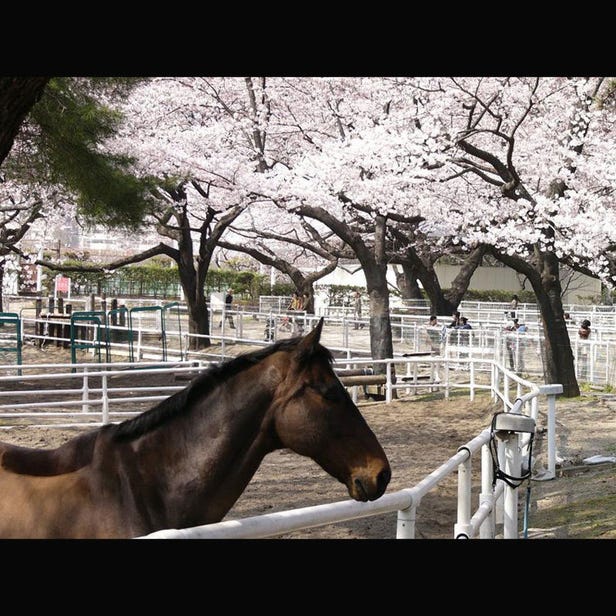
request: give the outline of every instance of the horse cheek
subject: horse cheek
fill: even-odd
[[[306,412],[302,405],[294,402],[286,405],[279,414],[276,419],[276,429],[278,438],[284,447],[292,450],[298,454],[313,458],[317,455],[320,447],[321,432]]]

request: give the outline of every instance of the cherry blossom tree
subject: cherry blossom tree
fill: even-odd
[[[399,284],[406,288],[418,287],[415,281],[420,281],[430,301],[432,314],[439,315],[454,314],[469,287],[472,276],[481,263],[487,250],[487,246],[479,245],[471,250],[462,250],[454,245],[434,247],[429,238],[422,233],[417,224],[409,229],[403,229],[399,227],[390,228],[389,232],[392,237],[392,249],[389,261],[400,265],[403,271],[398,277]],[[445,255],[458,257],[460,264],[459,272],[454,279],[449,290],[443,290],[435,270],[435,263]]]
[[[434,172],[444,190],[439,191],[442,204],[439,231],[442,238],[454,237],[469,246],[485,244],[496,258],[527,277],[536,295],[544,326],[546,380],[563,384],[565,396],[579,395],[570,343],[563,315],[560,267],[563,263],[596,276],[613,286],[614,280],[609,247],[614,245],[614,208],[612,202],[615,176],[613,117],[595,102],[605,80],[601,78],[491,78],[430,81],[429,106],[441,116],[439,161]]]
[[[395,120],[390,117],[390,94],[386,83],[381,80],[347,79],[314,79],[300,83],[293,90],[294,100],[287,99],[287,105],[296,126],[304,137],[303,148],[296,150],[288,163],[274,165],[270,173],[269,195],[276,204],[299,216],[318,221],[339,237],[359,260],[365,274],[370,307],[370,335],[372,356],[376,358],[392,357],[393,353],[387,280],[388,258],[388,226],[397,223],[414,224],[421,218],[409,210],[408,196],[404,194],[410,183],[403,174],[416,166],[417,158],[408,154],[400,126],[413,131],[412,120],[398,115]]]
[[[0,312],[3,312],[3,280],[8,257],[16,255],[24,256],[18,244],[27,233],[34,222],[42,217],[44,212],[42,199],[34,196],[34,190],[28,195],[24,195],[20,188],[7,181],[0,183],[0,231]]]
[[[258,229],[270,233],[279,221],[258,217],[267,203],[329,229],[353,251],[365,271],[370,299],[372,356],[387,357],[392,354],[386,269],[390,262],[406,263],[411,276],[424,276],[423,285],[440,293],[430,267],[439,256],[458,252],[469,258],[451,302],[457,302],[481,257],[488,252],[529,279],[541,308],[546,334],[546,379],[564,384],[566,396],[577,393],[570,343],[563,325],[559,270],[561,263],[593,274],[613,285],[613,226],[598,223],[611,219],[614,181],[613,128],[609,96],[602,95],[600,106],[592,97],[602,94],[603,79],[438,78],[168,78],[155,80],[132,93],[123,109],[128,118],[121,136],[112,146],[135,157],[137,172],[158,177],[158,204],[150,213],[151,224],[161,229],[172,219],[175,235],[165,251],[178,250],[179,263],[188,273],[183,285],[196,320],[200,277],[189,269],[196,261],[208,265],[212,245],[250,212]],[[209,248],[192,252],[179,246],[199,245],[198,234],[217,229]],[[174,198],[180,187],[190,190],[193,196]],[[173,200],[180,217],[164,212]],[[228,215],[223,228],[216,226]]]
[[[613,215],[611,197],[614,185],[613,116],[593,102],[601,89],[603,79],[555,79],[492,78],[488,79],[461,79],[379,80],[375,83],[330,81],[326,89],[312,88],[313,110],[330,110],[335,117],[338,136],[324,129],[311,133],[308,147],[289,165],[273,167],[279,186],[274,198],[300,215],[313,216],[337,231],[355,249],[368,277],[384,263],[364,258],[368,227],[373,227],[375,240],[397,224],[419,224],[442,255],[457,245],[468,251],[486,251],[527,277],[536,293],[544,324],[546,379],[564,384],[565,395],[578,395],[572,353],[563,317],[559,268],[563,263],[601,277],[612,285],[612,225],[592,224]],[[374,317],[385,313],[376,301],[371,307]],[[348,227],[362,228],[365,235],[353,236]],[[379,289],[370,299],[385,295]],[[378,240],[372,246],[378,253]],[[323,101],[315,100],[320,91]]]
[[[204,284],[213,254],[224,232],[247,208],[263,199],[259,192],[260,178],[269,166],[266,155],[270,134],[267,130],[269,115],[266,97],[251,79],[159,78],[135,90],[122,108],[125,119],[123,130],[107,144],[110,150],[119,153],[127,153],[135,159],[135,174],[157,178],[153,192],[156,202],[150,209],[143,224],[166,239],[143,253],[129,257],[131,263],[158,254],[166,254],[176,261],[189,315],[189,332],[205,336],[192,342],[197,346],[209,346],[210,323],[204,291]],[[125,259],[101,267],[110,268],[126,264],[129,260]]]
[[[258,216],[261,222],[266,216],[264,210],[268,209],[271,219],[278,219],[274,231],[265,230],[262,223],[257,225],[254,219],[254,214],[251,210],[241,217],[244,227],[232,226],[225,239],[218,242],[218,247],[248,254],[262,264],[271,266],[289,277],[299,295],[306,298],[304,309],[309,313],[314,313],[314,286],[319,280],[335,270],[340,256],[352,256],[350,251],[345,252],[343,242],[332,240],[332,234],[319,229],[303,220],[299,222],[289,215],[286,226],[280,219],[282,213],[276,208],[268,207],[264,204],[259,207]]]

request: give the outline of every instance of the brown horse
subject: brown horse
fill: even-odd
[[[375,500],[384,494],[392,473],[383,449],[334,372],[331,353],[319,343],[323,320],[307,336],[288,339],[205,370],[185,388],[142,414],[118,424],[110,424],[76,437],[54,450],[37,450],[0,443],[0,538],[131,538],[167,528],[183,528],[220,521],[241,495],[267,453],[285,447],[310,458],[346,486],[351,497],[360,501]]]

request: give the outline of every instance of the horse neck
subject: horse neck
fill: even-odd
[[[169,527],[205,524],[220,521],[240,496],[259,466],[265,455],[277,447],[272,427],[273,418],[272,401],[274,392],[263,383],[264,379],[257,378],[257,366],[229,380],[201,400],[195,401],[190,409],[182,413],[168,427],[164,426],[145,436],[141,447],[151,451],[152,455],[145,455],[146,467],[141,471],[148,473],[152,482],[162,481],[159,498],[164,501],[165,517]],[[249,387],[235,382],[239,377],[245,382],[250,371],[255,381]],[[161,468],[152,468],[152,459],[163,460]]]

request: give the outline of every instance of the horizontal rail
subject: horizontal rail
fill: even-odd
[[[346,386],[363,385],[383,385],[387,383],[387,377],[384,373],[383,375],[350,376],[344,376],[339,378],[342,384]]]

